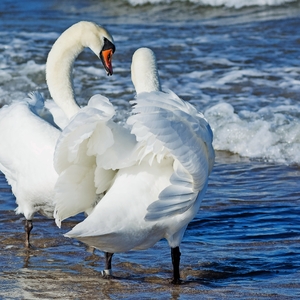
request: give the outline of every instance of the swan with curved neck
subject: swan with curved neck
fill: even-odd
[[[50,94],[55,102],[64,112],[69,119],[75,114],[77,113],[80,108],[76,102],[72,82],[71,73],[74,61],[81,52],[87,47],[91,49],[102,62],[105,69],[108,75],[113,75],[112,62],[112,56],[115,50],[114,42],[112,37],[106,29],[94,23],[85,21],[81,21],[70,27],[61,34],[54,44],[48,56],[46,67],[46,78]]]
[[[17,101],[0,109],[0,169],[4,174],[16,198],[17,208],[15,213],[22,213],[25,217],[25,245],[29,247],[30,232],[32,228],[32,220],[35,213],[38,212],[53,219],[54,202],[54,189],[58,176],[53,165],[53,156],[57,141],[61,131],[47,121],[44,115],[44,99],[37,93],[33,93],[30,98],[23,101]],[[91,22],[82,21],[72,26],[59,37],[53,46],[48,56],[46,67],[46,74],[49,90],[54,100],[70,119],[79,109],[74,97],[71,77],[71,73],[74,60],[85,47],[89,47],[101,60],[108,75],[112,75],[112,56],[115,50],[112,36],[103,28]],[[45,110],[46,116],[53,118],[47,109]]]
[[[114,172],[107,188],[92,211],[85,220],[75,226],[66,236],[77,239],[105,252],[106,264],[104,275],[111,276],[111,262],[113,253],[151,248],[155,243],[164,238],[168,241],[171,251],[173,267],[173,284],[180,284],[180,278],[179,268],[180,262],[180,254],[179,247],[188,224],[195,216],[198,211],[207,187],[208,177],[211,172],[214,161],[214,151],[212,145],[212,132],[204,116],[200,113],[190,104],[182,100],[171,91],[162,93],[154,54],[149,48],[142,48],[137,50],[133,56],[132,69],[132,78],[137,94],[133,109],[133,115],[128,118],[127,124],[137,141],[131,151],[127,165],[113,166]],[[116,156],[112,157],[106,156],[104,160],[101,152],[96,157],[97,167],[103,167],[106,171],[108,163],[113,165]],[[82,144],[92,146],[97,144],[91,135],[91,139]],[[58,215],[64,210],[65,205],[57,205]],[[98,142],[106,145],[107,141],[95,135]],[[120,155],[124,150],[123,145],[118,147]],[[62,197],[62,202],[66,201],[66,197]],[[82,148],[77,152],[82,154]],[[72,121],[76,120],[78,114]]]

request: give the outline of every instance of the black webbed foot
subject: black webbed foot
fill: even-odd
[[[108,269],[101,271],[101,274],[104,279],[111,279],[113,278],[112,271],[111,269]]]

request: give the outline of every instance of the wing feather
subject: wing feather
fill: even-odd
[[[92,97],[88,105],[80,110],[62,132],[60,136],[56,147],[54,159],[54,165],[59,177],[55,186],[55,218],[59,227],[62,220],[85,211],[91,211],[91,209],[99,199],[100,195],[109,187],[115,175],[115,171],[109,169],[105,170],[102,166],[97,165],[97,156],[103,155],[114,143],[114,136],[111,128],[107,125],[114,114],[114,108],[107,98],[99,95]]]
[[[160,155],[160,160],[164,157],[169,156],[173,157],[174,161],[173,168],[174,172],[170,179],[171,185],[165,188],[159,195],[159,199],[150,205],[146,217],[147,220],[155,220],[187,211],[195,202],[199,193],[206,189],[208,178],[214,162],[214,151],[212,145],[212,132],[208,123],[202,114],[198,112],[193,106],[177,97],[173,92],[169,91],[167,93],[159,92],[145,93],[139,94],[134,102],[135,105],[133,111],[135,114],[128,119],[128,124],[132,127],[132,131],[136,136],[138,143],[138,157],[141,159],[149,158],[149,163]]]

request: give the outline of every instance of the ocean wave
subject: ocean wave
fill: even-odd
[[[279,6],[288,3],[295,2],[298,0],[126,0],[130,5],[134,6],[148,4],[153,4],[151,5],[160,4],[169,4],[177,2],[185,2],[195,4],[202,6],[220,7],[222,6],[239,9],[239,8],[253,6]]]
[[[214,134],[214,139],[213,143],[215,150],[227,151],[238,154],[243,157],[247,157],[271,162],[300,165],[300,107],[296,105],[289,106],[285,105],[274,107],[268,107],[262,108],[256,112],[245,110],[238,113],[235,112],[233,106],[224,102],[215,105],[205,111],[205,116],[209,122]]]

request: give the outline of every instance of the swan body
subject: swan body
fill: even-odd
[[[56,104],[50,104],[50,111],[45,106],[43,98],[37,93],[31,94],[29,98],[23,101],[15,102],[8,106],[4,106],[0,111],[0,169],[5,175],[8,182],[11,186],[18,206],[15,212],[24,214],[26,221],[25,229],[26,233],[26,246],[29,246],[29,237],[32,226],[32,220],[35,213],[40,212],[49,217],[53,217],[54,205],[54,187],[58,177],[53,165],[53,156],[60,131],[55,121],[62,126],[66,125],[71,117],[80,109],[75,100],[72,85],[71,73],[74,60],[84,47],[90,47],[102,61],[105,69],[111,76],[112,72],[111,58],[115,49],[111,35],[103,28],[93,23],[84,21],[73,25],[60,36],[49,53],[46,66],[46,74],[48,86],[53,99]],[[59,111],[52,115],[51,111]]]
[[[109,187],[86,219],[74,227],[66,236],[78,239],[92,246],[109,253],[122,252],[134,249],[145,249],[152,246],[162,238],[166,238],[171,248],[174,271],[174,283],[179,283],[179,247],[188,223],[193,219],[198,211],[207,187],[208,177],[211,172],[214,162],[214,151],[212,145],[212,132],[204,116],[188,103],[183,101],[171,91],[161,92],[154,53],[149,48],[142,48],[137,50],[133,56],[132,69],[132,76],[133,84],[138,92],[134,104],[133,115],[126,121],[137,141],[128,156],[127,165],[122,166],[112,177]],[[101,167],[102,161],[96,167]],[[105,270],[109,275],[111,270]]]
[[[49,123],[43,120],[35,111],[36,106],[29,105],[28,101],[19,101],[3,107],[0,111],[0,138],[1,142],[0,151],[0,169],[5,175],[7,180],[10,185],[18,203],[18,207],[15,213],[22,213],[27,220],[31,220],[35,212],[39,212],[47,217],[51,217],[53,213],[53,208],[54,186],[58,176],[53,167],[53,158],[56,142],[60,133],[58,129]],[[31,100],[37,97],[32,94]]]

